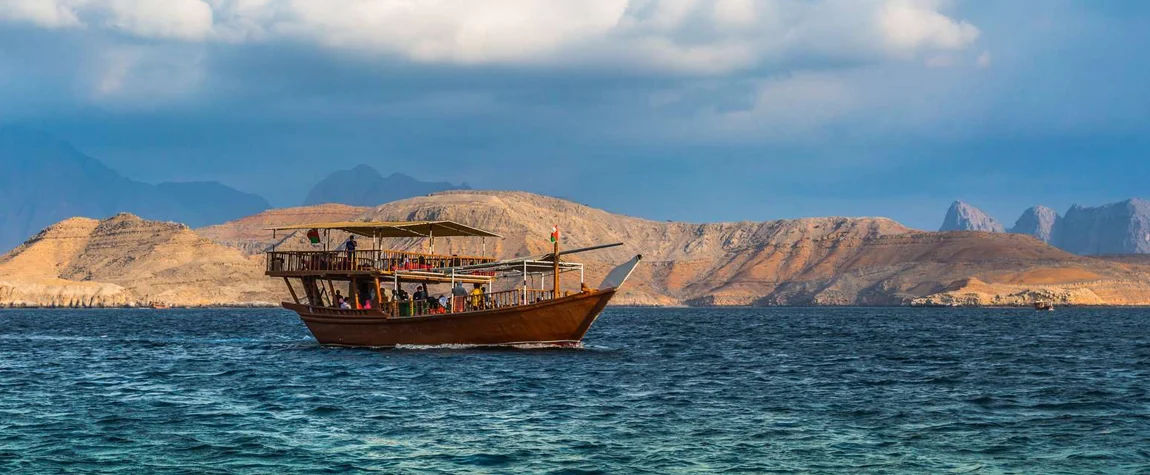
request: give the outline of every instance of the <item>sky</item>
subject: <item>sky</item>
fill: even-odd
[[[1090,205],[1150,195],[1150,1],[1082,0],[368,0],[0,0],[0,124],[28,125],[55,134],[131,178],[149,182],[213,180],[266,197],[276,206],[299,205],[309,187],[331,172],[361,163],[427,180],[465,182],[475,188],[524,190],[557,196],[613,211],[659,220],[712,221],[763,220],[812,216],[887,216],[919,229],[936,229],[951,201],[966,200],[1010,225],[1026,207],[1041,204],[1063,211],[1075,203]]]

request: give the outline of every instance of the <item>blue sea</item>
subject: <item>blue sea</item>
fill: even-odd
[[[0,473],[709,473],[1150,473],[1150,309],[1062,309],[1051,313],[1019,309],[803,308],[709,309],[611,309],[592,327],[582,349],[355,349],[319,347],[294,315],[280,310],[0,310]]]

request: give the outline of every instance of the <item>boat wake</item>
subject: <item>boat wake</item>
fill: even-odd
[[[400,344],[393,347],[398,350],[411,350],[422,351],[431,350],[435,351],[452,350],[493,349],[539,350],[566,349],[584,349],[583,342],[574,342],[567,341],[563,342],[535,342],[500,344],[454,344],[432,345],[422,345]]]

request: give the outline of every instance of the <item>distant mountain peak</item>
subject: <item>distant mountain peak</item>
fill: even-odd
[[[446,182],[425,182],[400,172],[394,172],[385,177],[374,167],[364,164],[359,164],[350,169],[336,171],[317,183],[309,192],[304,202],[305,206],[329,203],[335,203],[356,206],[374,207],[385,203],[447,190],[470,189],[467,185],[456,185]]]
[[[1069,209],[1061,222],[1059,234],[1055,242],[1057,246],[1074,253],[1087,255],[1104,254],[1117,254],[1150,253],[1150,201],[1139,198],[1131,198],[1126,200],[1094,207],[1085,207],[1076,204]]]
[[[1030,235],[1046,243],[1053,243],[1056,239],[1058,235],[1058,230],[1062,217],[1054,210],[1048,207],[1039,205],[1030,208],[1023,212],[1015,224],[1010,230],[1010,233]]]
[[[0,168],[6,172],[0,175],[0,250],[16,246],[38,230],[54,222],[73,216],[103,218],[127,211],[148,219],[180,221],[199,226],[220,223],[267,209],[270,205],[263,198],[236,190],[216,182],[171,183],[156,185],[135,181],[122,175],[76,149],[66,141],[43,131],[21,126],[0,126]]]
[[[971,205],[960,200],[955,200],[948,210],[943,223],[938,231],[973,231],[996,232],[1000,233],[1005,232],[1004,227],[993,218],[978,208]]]

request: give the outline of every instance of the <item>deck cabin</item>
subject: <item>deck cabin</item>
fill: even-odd
[[[586,290],[583,280],[583,264],[558,261],[554,253],[542,256],[499,261],[492,256],[476,255],[436,254],[435,237],[454,237],[477,238],[483,241],[482,250],[486,253],[486,239],[501,239],[498,234],[449,221],[411,221],[407,222],[349,222],[317,223],[269,228],[274,234],[304,232],[312,237],[312,244],[317,250],[283,251],[273,248],[266,253],[266,276],[283,278],[296,305],[306,305],[331,314],[400,317],[472,312],[511,307],[550,300],[560,297],[558,274],[578,272],[580,278],[580,291]],[[332,247],[331,230],[366,237],[354,251]],[[426,241],[427,252],[388,249],[383,246],[384,239],[411,239]],[[429,298],[414,300],[415,286],[421,284],[428,289]],[[337,292],[349,302],[350,309],[340,309],[334,298]],[[469,294],[464,298],[453,294],[452,289],[461,283]],[[484,289],[481,295],[469,295],[477,287]],[[440,295],[446,297],[446,306],[438,301]]]

